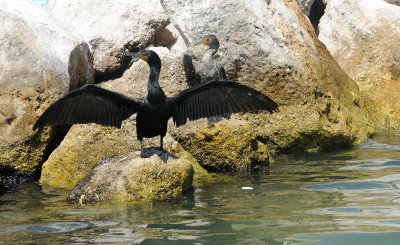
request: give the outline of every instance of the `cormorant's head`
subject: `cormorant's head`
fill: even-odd
[[[127,55],[133,56],[141,59],[147,62],[150,66],[153,65],[161,64],[161,61],[157,53],[151,50],[142,50],[144,51],[132,52],[127,52]]]
[[[205,45],[209,46],[210,49],[218,49],[219,47],[219,42],[218,38],[215,35],[209,34],[203,37],[202,41],[193,45],[193,46],[200,45]]]

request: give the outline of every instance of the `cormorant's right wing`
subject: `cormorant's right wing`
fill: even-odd
[[[143,102],[143,98],[134,99],[112,91],[93,85],[86,85],[68,93],[48,107],[35,123],[33,129],[47,125],[74,124],[96,123],[107,126],[112,126],[120,128],[123,121],[133,114],[136,113]]]
[[[246,85],[233,81],[209,81],[184,90],[176,96],[171,99],[175,104],[176,110],[173,119],[176,125],[177,126],[184,125],[188,120],[195,120],[206,117],[217,116],[223,116],[229,113],[245,112],[265,110],[271,112],[278,110],[278,105],[271,99],[262,93]]]

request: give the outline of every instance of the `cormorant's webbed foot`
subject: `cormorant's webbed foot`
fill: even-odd
[[[224,117],[227,121],[228,120],[231,118],[231,114],[227,114],[222,117],[223,116],[214,116],[207,118],[208,120],[208,125],[212,125],[212,124],[220,121],[223,120]]]
[[[178,157],[177,157],[171,153],[163,149],[161,149],[157,147],[144,148],[140,155],[141,158],[147,158],[152,156],[155,154],[158,156],[166,163],[169,157],[173,158],[174,159],[178,159]]]

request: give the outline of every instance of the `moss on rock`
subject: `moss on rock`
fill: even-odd
[[[93,125],[74,125],[57,149],[53,151],[47,161],[43,164],[40,182],[44,184],[71,189],[80,180],[103,158],[118,154],[125,154],[135,150],[139,147],[134,132],[128,131],[132,124],[119,129],[91,124]],[[133,122],[130,121],[123,124],[130,124]]]
[[[53,129],[47,127],[40,131],[39,131],[23,140],[10,145],[2,145],[2,149],[0,152],[0,168],[3,179],[12,182],[25,182],[34,180],[41,167],[41,165],[51,144],[58,140],[60,131],[57,128]]]
[[[193,168],[191,162],[185,159],[170,159],[165,163],[157,156],[153,156],[149,158],[140,158],[140,152],[136,151],[125,155],[120,155],[104,159],[95,166],[75,187],[68,198],[70,202],[89,203],[110,200],[122,201],[147,199],[154,200],[164,200],[170,198],[179,198],[185,190],[191,188],[193,179]]]
[[[209,171],[230,171],[245,170],[250,168],[255,165],[264,164],[268,164],[270,156],[269,152],[264,143],[258,141],[254,130],[250,124],[244,120],[232,119],[228,121],[224,120],[209,126],[203,120],[199,122],[191,122],[187,127],[183,128],[178,139],[184,148],[192,154],[202,167]]]

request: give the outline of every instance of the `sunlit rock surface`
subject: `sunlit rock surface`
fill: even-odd
[[[331,0],[327,6],[326,13],[321,20],[319,38],[323,42],[334,57],[347,74],[356,81],[365,99],[365,103],[368,111],[372,113],[376,128],[381,129],[398,129],[400,120],[400,44],[400,7],[386,2],[382,0],[365,0],[361,1],[353,0]]]
[[[94,67],[96,71],[96,76],[100,76],[112,73],[121,68],[126,63],[125,54],[125,49],[138,48],[142,48],[150,44],[154,38],[155,33],[165,27],[168,23],[168,19],[163,10],[158,0],[149,0],[145,1],[135,0],[127,1],[123,0],[111,1],[103,1],[89,0],[85,1],[65,0],[57,0],[53,10],[53,14],[62,18],[81,33],[90,44],[93,51],[94,59]]]
[[[193,168],[191,163],[185,159],[169,159],[166,164],[157,156],[143,159],[139,157],[140,151],[131,153],[107,158],[98,163],[93,170],[88,173],[74,188],[69,196],[69,200],[73,202],[86,203],[97,202],[107,200],[114,200],[121,201],[146,199],[159,200],[164,200],[170,198],[179,198],[185,190],[189,189],[192,185],[193,177]]]
[[[3,1],[0,6],[0,141],[0,169],[2,175],[14,175],[29,179],[38,168],[38,163],[42,161],[49,142],[54,140],[56,133],[48,129],[38,133],[32,131],[32,126],[40,114],[53,102],[68,91],[86,83],[93,82],[92,57],[88,45],[77,32],[62,20],[53,17],[47,10],[29,0],[19,0],[15,1]]]
[[[358,87],[344,72],[317,38],[311,24],[294,1],[272,0],[268,3],[262,0],[252,1],[187,1],[163,0],[162,3],[172,23],[180,27],[190,42],[199,41],[204,34],[214,34],[219,38],[221,46],[219,52],[228,77],[250,86],[266,94],[280,105],[280,112],[272,114],[267,113],[239,115],[233,115],[234,120],[221,123],[219,130],[215,130],[203,121],[196,122],[173,131],[175,137],[206,169],[211,161],[214,166],[223,166],[225,158],[215,159],[215,155],[233,156],[237,149],[245,149],[247,144],[258,145],[252,149],[267,149],[271,152],[276,151],[292,151],[312,149],[326,149],[361,144],[373,130],[371,121],[363,107],[363,100],[359,94]],[[214,144],[214,139],[235,139],[233,133],[252,137],[238,142],[234,148],[227,147],[223,144]],[[247,158],[248,167],[258,162],[254,158],[255,152],[239,156],[242,161]],[[236,120],[247,120],[244,124],[249,126],[236,129],[246,131],[246,134],[231,130],[237,122]],[[260,159],[268,159],[266,153]],[[228,168],[224,171],[234,170],[238,168]],[[240,148],[237,144],[244,144]]]

